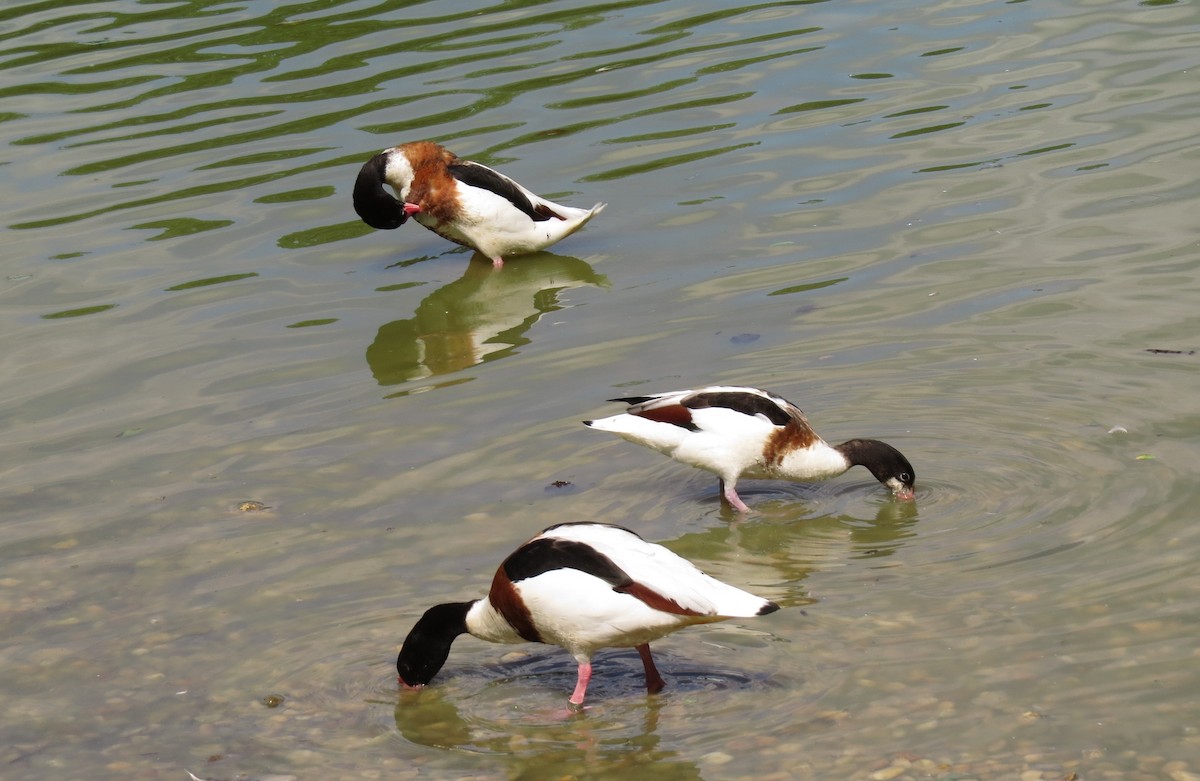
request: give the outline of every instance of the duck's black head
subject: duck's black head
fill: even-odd
[[[466,616],[474,602],[440,604],[427,610],[408,634],[398,656],[396,666],[401,683],[412,688],[424,686],[438,673],[446,661],[453,641],[461,634],[467,632]]]
[[[390,152],[386,151],[375,155],[360,169],[353,192],[353,203],[355,211],[366,224],[377,229],[397,229],[407,221],[409,214],[404,205],[384,189]]]
[[[856,439],[842,444],[838,448],[847,458],[852,465],[863,465],[882,483],[892,490],[895,496],[902,499],[912,499],[914,495],[915,471],[908,459],[894,447],[878,440]]]

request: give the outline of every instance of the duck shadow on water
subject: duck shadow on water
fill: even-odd
[[[876,498],[870,494],[872,487],[865,484],[823,484],[817,488],[813,501],[797,503],[791,496],[781,496],[780,500],[760,500],[756,506],[757,514],[745,520],[748,524],[758,521],[760,525],[775,525],[799,534],[835,536],[845,541],[845,548],[852,558],[871,558],[891,555],[918,534],[915,526],[920,517],[918,501],[901,501],[882,496]],[[778,489],[784,495],[791,486],[785,486]]]
[[[505,755],[512,778],[540,778],[585,777],[596,772],[615,773],[624,768],[651,769],[654,778],[701,779],[700,767],[666,744],[672,727],[659,724],[679,721],[693,698],[739,692],[749,696],[765,688],[778,688],[766,675],[714,670],[689,670],[686,661],[667,658],[663,671],[669,686],[661,695],[646,695],[640,663],[633,649],[607,649],[596,656],[598,672],[588,693],[593,696],[581,711],[567,706],[567,696],[574,682],[575,669],[570,657],[558,651],[535,652],[515,662],[461,667],[451,679],[419,691],[401,691],[393,714],[400,736],[410,744],[475,754]],[[694,718],[707,718],[702,707]]]
[[[848,521],[856,529],[875,530],[887,536],[889,529],[901,537],[911,537],[915,532],[909,529],[919,518],[926,492],[923,485],[915,501],[897,500],[878,489],[876,485],[864,482],[791,483],[786,481],[748,481],[742,493],[752,500],[750,513],[741,513],[722,500],[719,488],[709,484],[707,474],[692,479],[700,488],[690,491],[681,491],[674,501],[678,504],[702,502],[705,506],[705,515],[719,519],[731,528],[752,527],[765,524],[788,525],[798,522],[815,523],[832,518]]]
[[[623,724],[624,729],[595,729],[585,717],[566,720],[558,728],[548,727],[535,731],[527,729],[479,729],[462,718],[457,709],[444,699],[414,708],[400,704],[396,709],[396,722],[402,736],[407,742],[444,750],[480,755],[491,777],[506,777],[528,781],[539,779],[585,778],[631,771],[647,773],[645,777],[684,781],[703,779],[697,764],[679,751],[663,746],[656,726],[657,714],[663,706],[653,702],[646,704],[642,725]]]
[[[763,594],[786,608],[805,608],[821,601],[805,585],[812,575],[830,566],[842,566],[853,560],[877,560],[873,566],[885,566],[884,561],[915,541],[920,514],[916,503],[881,497],[878,503],[862,500],[863,485],[821,486],[821,502],[797,500],[795,485],[764,486],[754,492],[753,514],[744,515],[724,506],[720,523],[706,523],[663,544],[707,571],[717,571],[734,582],[752,584],[774,584],[777,590]]]
[[[483,363],[513,355],[531,340],[525,334],[542,316],[563,308],[558,299],[561,291],[586,286],[607,286],[607,279],[579,258],[543,252],[514,259],[500,270],[494,270],[490,261],[475,253],[462,277],[431,292],[418,305],[412,317],[390,322],[380,327],[373,342],[366,349],[366,360],[378,384],[385,387],[430,377],[446,375]]]

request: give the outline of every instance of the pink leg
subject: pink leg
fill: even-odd
[[[583,705],[585,695],[591,676],[591,667],[590,662],[580,662],[578,668],[577,683],[574,691],[569,700],[572,705]]]
[[[740,498],[736,492],[733,481],[726,482],[725,480],[720,480],[720,485],[723,496],[737,511],[744,513],[749,513],[750,509]]]
[[[658,694],[665,686],[665,682],[661,677],[653,661],[648,643],[644,643],[636,647],[643,662],[645,671],[646,685],[648,694]]]
[[[499,255],[498,255],[491,258],[493,265],[494,269],[499,269],[503,267],[503,258]]]

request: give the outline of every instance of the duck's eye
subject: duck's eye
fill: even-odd
[[[901,472],[898,477],[902,483],[908,483],[912,481],[912,478],[910,474],[906,472]]]

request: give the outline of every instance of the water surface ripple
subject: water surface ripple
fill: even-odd
[[[1194,616],[1200,607],[1197,377],[1200,285],[1194,136],[1196,7],[1172,0],[1131,3],[601,2],[77,2],[0,9],[0,157],[9,207],[3,222],[0,436],[0,765],[3,778],[563,778],[1191,778],[1200,775]],[[418,694],[397,691],[393,665],[399,640],[429,604],[481,595],[503,555],[547,524],[577,519],[621,523],[785,607],[773,616],[695,628],[655,644],[668,689],[647,698],[636,653],[601,652],[587,711],[565,712],[575,662],[559,649],[459,641],[435,684]],[[918,470],[917,502],[897,503],[861,468],[821,485],[747,481],[743,495],[757,512],[740,519],[718,503],[716,479],[580,425],[615,408],[606,398],[717,382],[765,386],[800,404],[829,441],[875,436],[902,448]],[[373,232],[350,209],[357,167],[379,148],[431,137],[564,203],[610,205],[584,232],[500,271],[417,226]]]

